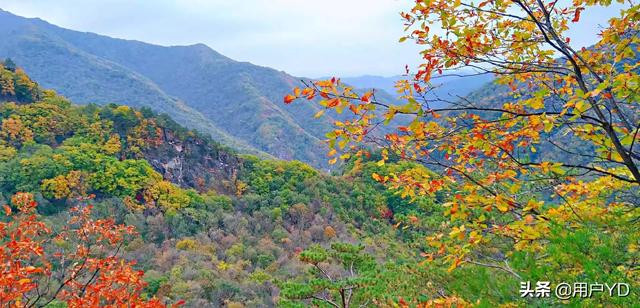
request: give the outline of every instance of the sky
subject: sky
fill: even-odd
[[[391,76],[403,73],[405,65],[415,66],[419,61],[419,47],[409,41],[402,43],[397,42],[403,34],[403,27],[399,12],[408,10],[413,1],[407,0],[95,0],[0,0],[0,8],[24,17],[38,17],[58,26],[80,31],[96,33],[124,39],[133,39],[164,46],[203,43],[233,59],[282,70],[294,75],[307,77],[376,75]],[[598,24],[605,24],[609,17],[619,10],[616,6],[583,17],[579,30],[571,33],[572,43],[581,46],[595,43]]]

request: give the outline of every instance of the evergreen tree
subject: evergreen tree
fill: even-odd
[[[4,67],[10,71],[15,72],[17,67],[14,61],[9,58],[6,58],[4,62]]]

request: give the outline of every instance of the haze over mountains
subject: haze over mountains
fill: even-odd
[[[445,106],[447,101],[455,101],[460,96],[464,97],[480,89],[492,81],[494,78],[491,74],[475,75],[471,72],[461,72],[435,77],[432,81],[433,90],[429,95],[429,97],[442,99],[442,102],[437,102],[430,108],[437,108]],[[383,90],[389,93],[396,93],[395,84],[398,80],[407,78],[399,75],[388,77],[368,75],[353,77],[342,77],[341,81],[359,88],[374,88]]]
[[[281,103],[283,94],[299,83],[298,79],[277,70],[232,60],[203,45],[165,47],[68,30],[49,24],[39,19],[22,18],[5,11],[0,12],[0,58],[10,57],[44,87],[51,88],[79,103],[121,103],[137,107],[146,106],[160,112],[165,112],[182,124],[211,134],[215,139],[244,151],[268,153],[282,159],[299,159],[319,166],[326,160],[317,149],[321,144],[320,140],[329,125],[330,117],[325,121],[309,121],[318,110],[310,104],[300,104],[284,109]]]
[[[0,9],[0,58],[11,58],[31,76],[44,87],[53,89],[77,103],[116,103],[139,107],[146,106],[158,112],[166,113],[182,125],[210,134],[216,140],[241,151],[284,159],[297,159],[318,167],[327,167],[322,142],[333,121],[330,115],[314,121],[312,116],[320,110],[317,104],[302,103],[284,107],[282,97],[294,87],[300,85],[300,79],[277,70],[231,59],[202,44],[168,47],[63,29],[39,19],[23,18]],[[394,77],[388,78],[342,78],[346,82],[362,88],[377,88],[393,92]],[[465,95],[488,81],[487,76],[470,81],[451,80],[451,86],[443,86],[440,90]],[[388,99],[393,99],[390,95],[381,94]]]

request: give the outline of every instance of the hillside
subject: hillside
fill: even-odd
[[[442,102],[433,102],[432,108],[441,108],[449,105],[444,101],[457,101],[459,96],[464,97],[489,86],[494,77],[489,74],[478,75],[462,72],[445,73],[445,76],[436,78],[431,81],[433,89],[427,97],[434,99],[439,98],[443,100]],[[395,85],[397,81],[406,77],[400,76],[395,76],[389,77],[365,75],[361,76],[341,78],[344,83],[352,85],[358,88],[369,88],[380,89],[388,93],[396,93]]]
[[[114,102],[134,107],[148,107],[159,113],[165,113],[182,125],[212,136],[214,140],[237,149],[241,152],[288,160],[296,159],[324,169],[328,168],[324,139],[335,119],[344,119],[345,115],[334,114],[331,110],[320,120],[313,120],[313,116],[321,109],[315,104],[298,104],[286,107],[281,104],[283,95],[301,85],[301,79],[273,69],[233,60],[202,44],[187,46],[158,46],[137,41],[117,39],[91,33],[84,33],[57,27],[39,19],[22,18],[0,9],[0,54],[0,58],[11,58],[44,87],[53,89],[77,103],[83,104],[92,103],[102,105]],[[490,80],[484,75],[463,80],[452,78],[443,81],[435,92],[447,97],[454,95],[465,95]],[[372,77],[368,78],[347,78],[343,80],[358,88],[380,88],[376,96],[386,102],[395,101],[392,78]]]
[[[75,105],[53,91],[43,89],[19,68],[0,64],[0,202],[5,205],[16,192],[28,192],[35,196],[38,212],[52,228],[63,227],[71,206],[82,204],[89,195],[97,218],[109,217],[135,227],[138,235],[128,240],[123,250],[125,259],[136,261],[139,269],[145,270],[145,296],[154,296],[168,302],[184,299],[187,307],[220,307],[240,305],[267,307],[287,303],[280,293],[289,292],[288,283],[299,283],[314,276],[298,256],[304,250],[331,246],[357,249],[375,261],[365,273],[377,277],[371,287],[381,301],[393,300],[398,296],[414,297],[425,290],[411,288],[412,280],[403,280],[410,275],[419,275],[412,268],[421,244],[413,240],[429,227],[439,225],[440,219],[423,221],[426,227],[411,222],[410,216],[433,212],[435,204],[431,198],[422,198],[411,205],[372,180],[371,174],[383,168],[406,168],[401,165],[379,167],[373,162],[364,164],[364,169],[352,169],[342,176],[328,176],[300,162],[263,160],[254,156],[239,155],[213,141],[207,136],[185,129],[165,115],[157,115],[148,108],[136,109],[121,105]],[[383,291],[390,282],[399,287],[395,292]],[[408,224],[404,229],[394,229],[393,224]],[[339,268],[334,266],[330,270],[339,273]]]
[[[63,29],[37,19],[22,18],[0,10],[0,58],[11,58],[44,87],[53,89],[77,103],[85,104],[90,103],[104,104],[116,102],[135,107],[148,107],[157,112],[166,113],[183,125],[211,135],[217,141],[250,153],[267,153],[282,159],[299,159],[316,166],[326,166],[326,159],[319,148],[331,121],[309,121],[318,110],[314,105],[302,105],[291,108],[281,108],[282,95],[299,85],[299,79],[276,70],[230,59],[203,45],[165,47]]]

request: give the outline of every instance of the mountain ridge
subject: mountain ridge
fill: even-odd
[[[42,35],[38,27],[31,22],[59,29],[64,29],[47,23],[39,18],[24,19],[5,11],[0,11],[0,25],[5,31],[9,30],[11,34],[3,36],[7,38],[4,44],[0,43],[0,53],[11,54],[28,73],[44,87],[54,89],[85,104],[95,102],[103,104],[114,102],[124,102],[134,107],[145,106],[171,114],[181,123],[186,123],[191,118],[205,118],[201,114],[165,93],[156,85],[147,78],[116,63],[96,57],[81,50],[54,36]],[[219,141],[249,152],[253,152],[248,146],[231,138],[212,123],[201,120],[189,127],[209,133]],[[133,101],[129,98],[117,94],[118,87],[122,87],[122,79],[128,77],[127,81],[137,83],[136,89],[147,92],[143,97],[148,98],[141,102]],[[77,77],[77,70],[84,70],[85,75],[105,74],[115,76],[112,81],[121,82],[115,86],[106,82],[96,83],[86,82],[82,84],[83,89],[72,80]],[[64,62],[75,66],[73,72],[69,72],[68,67],[57,65],[51,65],[62,59],[47,57],[39,57],[40,52],[37,47],[48,48],[56,48],[52,54],[59,57],[64,51],[68,51],[77,60]],[[16,22],[27,29],[20,31],[15,29],[16,25],[9,25]],[[14,39],[12,46],[10,36],[22,36],[23,41]],[[21,55],[7,50],[11,49],[23,51]],[[95,96],[101,96],[103,101],[95,101]],[[53,75],[57,78],[53,81],[48,75]],[[90,67],[88,63],[95,64]],[[158,105],[164,105],[160,109]]]
[[[102,105],[109,103],[125,104],[136,108],[147,107],[159,113],[166,113],[182,125],[210,135],[217,141],[246,153],[287,160],[300,160],[320,169],[331,170],[326,155],[325,134],[333,129],[333,123],[346,117],[329,111],[320,119],[312,119],[323,108],[313,103],[282,105],[282,97],[308,78],[294,77],[283,71],[234,60],[201,43],[184,46],[160,46],[136,40],[121,39],[93,33],[66,29],[37,18],[24,18],[0,10],[0,36],[7,38],[0,42],[0,58],[12,58],[45,88],[51,88],[79,104],[96,103]],[[344,82],[359,88],[376,88],[378,98],[396,103],[392,79],[370,75],[372,79],[381,79],[376,84],[353,78],[343,78]],[[453,91],[457,95],[466,95],[489,80],[473,77],[463,81],[466,87],[444,87],[435,91]]]
[[[124,103],[133,107],[151,107],[154,111],[167,113],[181,124],[211,134],[214,139],[245,152],[281,158],[302,160],[317,166],[326,166],[326,159],[317,148],[324,146],[321,140],[330,126],[331,118],[321,121],[308,121],[319,109],[311,104],[282,109],[281,97],[297,85],[299,79],[277,70],[231,59],[202,44],[183,46],[160,46],[133,40],[117,39],[102,35],[65,29],[36,18],[23,18],[2,10],[0,14],[1,34],[9,39],[0,42],[0,56],[14,59],[37,81],[47,88],[51,88],[79,103],[85,104],[91,102],[102,104],[113,102]]]
[[[436,76],[430,82],[433,88],[427,95],[431,98],[440,98],[444,101],[440,101],[432,102],[432,108],[440,108],[446,106],[446,101],[455,101],[462,97],[467,96],[481,90],[495,79],[491,74],[477,75],[473,73],[459,72],[449,72],[442,75]],[[390,76],[365,75],[360,76],[342,77],[341,80],[346,83],[361,88],[369,88],[380,89],[388,93],[396,93],[395,84],[399,80],[410,78],[402,75]]]

